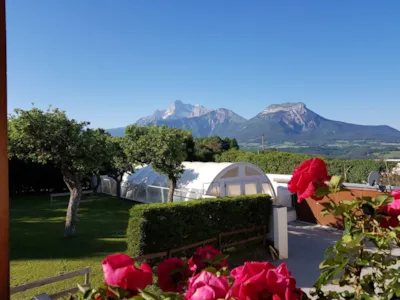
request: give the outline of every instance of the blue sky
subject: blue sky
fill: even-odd
[[[93,126],[109,128],[127,125],[159,108],[167,108],[175,99],[212,108],[226,107],[245,117],[252,117],[269,104],[285,102],[305,102],[309,108],[328,118],[363,124],[388,124],[400,130],[400,1],[310,1],[178,0],[84,0],[7,0],[9,109],[30,107],[32,102],[42,108],[52,105],[66,110],[70,117],[91,121]]]

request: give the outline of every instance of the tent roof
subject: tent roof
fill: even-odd
[[[220,185],[229,182],[236,182],[244,180],[250,182],[259,182],[262,186],[263,190],[269,191],[274,194],[273,187],[268,178],[260,168],[252,164],[245,162],[232,163],[226,162],[217,163],[213,162],[183,162],[184,172],[177,183],[177,189],[191,193],[202,194],[208,194],[215,188],[220,187]],[[150,165],[146,165],[138,169],[131,175],[125,174],[122,183],[124,187],[135,186],[139,190],[147,189],[147,186],[168,187],[168,183],[167,176],[156,172]],[[269,189],[264,186],[264,184],[270,185]]]
[[[210,162],[184,162],[185,171],[181,177],[178,181],[178,187],[189,189],[207,190],[208,187],[221,172],[235,163],[224,162],[220,163]]]
[[[182,162],[185,170],[181,177],[177,183],[177,188],[194,189],[202,190],[208,187],[208,185],[216,178],[218,174],[228,167],[235,163],[224,163],[207,162]],[[128,180],[134,182],[135,184],[154,185],[167,187],[168,185],[166,176],[158,173],[149,165],[145,165],[144,167],[136,170],[133,174],[124,177],[124,180]],[[207,187],[204,187],[205,183]]]

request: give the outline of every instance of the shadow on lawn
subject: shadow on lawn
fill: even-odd
[[[81,204],[78,217],[76,236],[64,239],[63,234],[66,210],[66,206],[52,206],[41,200],[28,199],[11,202],[10,219],[10,256],[11,260],[30,259],[73,258],[84,257],[94,255],[105,255],[116,252],[125,252],[126,248],[125,238],[130,208],[134,203],[127,201],[122,201],[112,197],[98,197],[92,202]]]

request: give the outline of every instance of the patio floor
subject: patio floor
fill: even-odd
[[[293,276],[296,278],[297,286],[307,292],[312,288],[314,283],[319,278],[319,265],[324,257],[324,250],[335,243],[341,236],[342,232],[335,229],[327,228],[317,225],[296,221],[288,223],[289,255],[289,259],[282,261],[286,263]],[[328,289],[336,289],[339,287],[327,286]]]

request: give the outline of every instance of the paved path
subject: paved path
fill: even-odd
[[[342,235],[342,231],[334,229],[297,221],[288,223],[289,255],[289,259],[284,261],[288,266],[289,269],[296,280],[298,286],[304,291],[308,293],[319,276],[319,264],[324,258],[324,252],[328,247],[333,245]],[[333,285],[328,285],[323,287],[323,290],[331,290],[342,291],[347,288]],[[392,255],[400,256],[400,248],[396,247],[392,250]],[[372,272],[372,269],[368,269],[363,272],[365,274]],[[367,248],[373,251],[375,248],[371,246]],[[282,261],[277,261],[273,263],[278,264]]]
[[[313,285],[319,276],[319,264],[324,258],[324,252],[328,247],[333,245],[341,236],[342,232],[337,230],[301,222],[295,221],[288,224],[289,242],[289,259],[284,261],[288,266],[289,269],[297,282],[297,286],[307,292]],[[328,289],[337,289],[338,287],[327,286]]]

